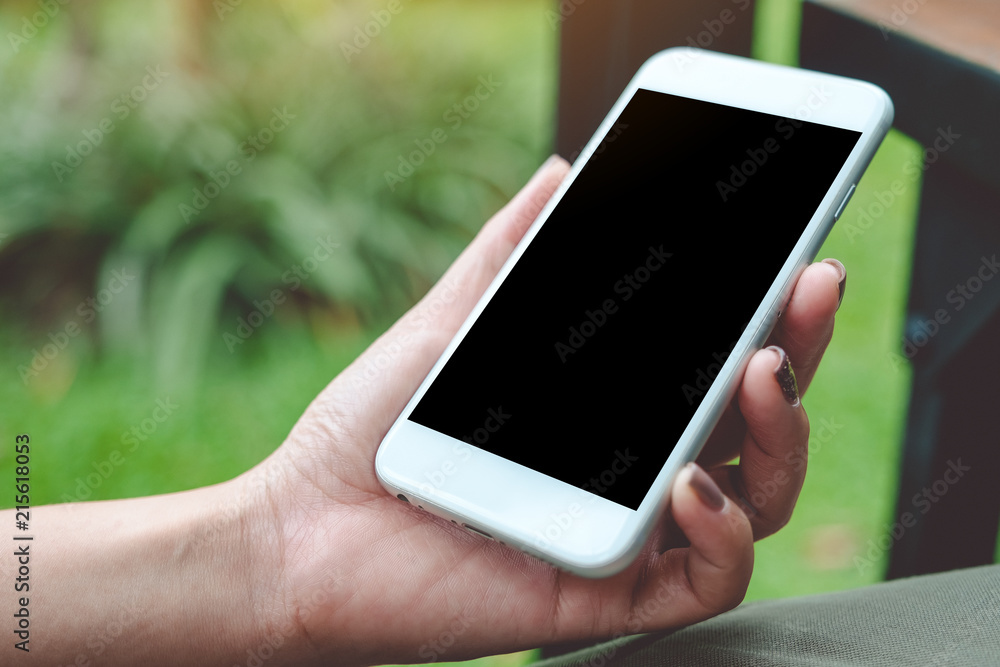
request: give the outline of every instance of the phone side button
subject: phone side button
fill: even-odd
[[[849,190],[840,204],[836,211],[834,215],[834,220],[838,220],[846,206],[856,189],[856,184],[852,184]]]
[[[485,531],[477,528],[466,523],[463,523],[462,526],[471,532],[472,532],[488,539],[492,540],[496,539],[492,535]]]

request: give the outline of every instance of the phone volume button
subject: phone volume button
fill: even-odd
[[[856,188],[856,184],[852,184],[850,188],[837,209],[834,215],[834,219],[835,221],[839,219],[849,201],[854,193]]]
[[[491,534],[485,531],[465,523],[461,525],[471,532],[491,540],[495,539]]]

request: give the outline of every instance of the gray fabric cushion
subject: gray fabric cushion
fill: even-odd
[[[1000,665],[1000,564],[877,584],[856,590],[798,598],[753,602],[704,622],[670,633],[659,633],[623,638],[539,663],[539,667],[567,667],[571,665],[636,667],[655,665],[725,665],[729,666],[770,665]]]

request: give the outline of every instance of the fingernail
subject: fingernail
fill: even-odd
[[[791,406],[796,407],[800,405],[800,399],[795,375],[787,354],[781,347],[775,346],[770,346],[766,349],[772,350],[778,353],[780,358],[779,363],[774,372],[778,384],[781,389],[785,399]]]
[[[838,285],[839,291],[838,310],[843,300],[845,292],[847,275],[845,266],[838,260],[833,258],[827,258],[822,260],[822,262],[834,267],[839,272],[839,280]]]
[[[714,511],[721,511],[725,506],[725,497],[712,478],[700,467],[693,463],[689,463],[685,466],[691,471],[688,483],[691,488],[699,499],[705,506]]]

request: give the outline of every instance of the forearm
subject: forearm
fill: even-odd
[[[259,562],[266,550],[246,548],[248,513],[259,512],[248,499],[239,481],[193,491],[138,499],[46,506],[33,509],[29,533],[34,539],[14,542],[14,550],[26,550],[30,574],[17,593],[12,584],[18,577],[19,557],[8,555],[0,560],[6,591],[2,606],[17,606],[4,616],[10,620],[24,597],[28,602],[30,629],[27,654],[11,645],[22,640],[6,631],[9,643],[0,654],[17,656],[17,664],[74,665],[151,665],[246,664],[248,648],[253,648],[274,619],[267,617],[273,606],[263,603],[255,592],[271,589],[252,580],[257,572],[266,571]],[[0,513],[0,525],[14,525],[13,510]]]

